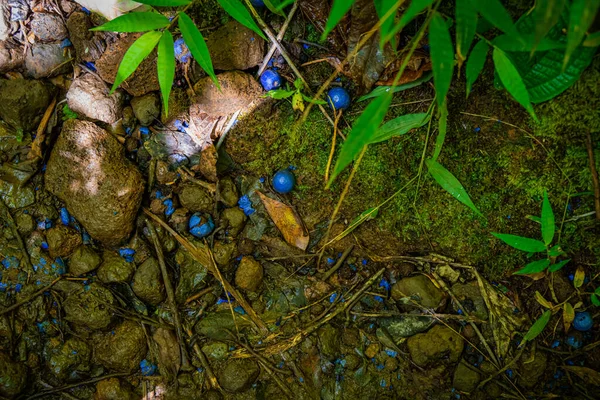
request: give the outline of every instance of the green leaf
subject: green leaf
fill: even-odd
[[[174,7],[187,5],[191,3],[193,1],[189,0],[136,0],[136,2],[147,5],[159,7]]]
[[[433,0],[412,0],[409,6],[402,14],[398,22],[390,32],[383,38],[383,43],[387,43],[399,32],[419,14],[428,7],[435,1]]]
[[[550,266],[549,269],[550,272],[555,272],[561,269],[568,263],[572,260],[568,259],[567,259],[559,262]]]
[[[368,145],[374,138],[389,108],[392,98],[392,94],[387,94],[376,99],[368,105],[357,120],[342,147],[331,176],[327,186],[328,188],[342,170],[350,164],[359,154],[364,146]]]
[[[387,37],[393,28],[395,20],[396,11],[400,3],[396,0],[375,0],[374,2],[377,14],[381,21],[389,11],[393,10],[393,14],[381,23],[380,30],[380,48],[383,49],[386,43],[384,39]],[[396,49],[397,45],[395,42],[395,38],[393,35],[391,39],[392,48]]]
[[[470,56],[467,61],[466,65],[467,97],[470,93],[472,88],[473,83],[475,82],[483,69],[487,56],[489,49],[488,45],[485,41],[481,40],[476,43]]]
[[[167,29],[163,33],[158,46],[158,58],[157,62],[158,78],[162,94],[165,113],[165,116],[168,116],[168,104],[175,75],[175,67],[174,42],[172,34]]]
[[[310,97],[303,94],[302,93],[302,97],[306,102],[321,105],[327,105],[328,103],[324,101],[319,99],[315,99]]]
[[[586,47],[595,47],[600,46],[600,31],[591,34],[590,33],[584,41],[582,45]]]
[[[378,216],[379,208],[377,207],[373,207],[364,211],[350,223],[348,227],[334,239],[336,240],[341,240],[363,223],[370,220],[374,219]]]
[[[370,141],[369,144],[373,144],[385,141],[393,137],[403,135],[407,133],[411,130],[425,125],[429,120],[431,116],[427,113],[417,113],[415,114],[409,114],[398,117],[387,122],[379,128]]]
[[[321,40],[325,40],[328,34],[337,26],[344,16],[351,8],[355,1],[356,0],[333,0],[329,16],[324,30],[321,37]]]
[[[546,36],[553,26],[557,24],[565,4],[565,0],[537,0],[533,12],[533,17],[535,21],[535,34],[531,51],[531,55],[535,52],[542,39]]]
[[[302,96],[300,92],[296,92],[292,97],[292,105],[294,110],[304,111],[305,108]]]
[[[275,99],[284,99],[288,98],[292,96],[296,93],[296,91],[280,89],[276,89],[278,90],[272,90],[268,91],[265,95],[265,97],[269,97]]]
[[[569,62],[570,58],[582,41],[586,33],[593,23],[597,12],[600,7],[600,0],[573,0],[570,11],[569,24],[567,36],[567,49],[565,53],[563,64],[563,70],[565,70]]]
[[[548,250],[548,256],[551,257],[558,257],[559,255],[563,255],[565,254],[562,250],[560,246],[560,245],[557,244]]]
[[[535,321],[535,322],[528,331],[523,338],[521,342],[520,346],[523,346],[527,341],[531,341],[537,337],[545,328],[549,321],[552,315],[551,310],[546,310],[539,319]]]
[[[217,0],[223,9],[232,17],[240,23],[250,29],[256,33],[265,40],[268,40],[265,36],[262,31],[255,22],[250,13],[240,0]]]
[[[544,271],[550,264],[550,260],[546,258],[528,263],[525,267],[518,271],[513,274],[519,275],[522,275],[538,273]]]
[[[536,45],[534,34],[523,34],[522,32],[520,40],[508,35],[501,35],[497,37],[492,41],[495,46],[498,47],[506,52],[526,52],[531,53]],[[540,52],[557,49],[566,49],[566,43],[548,38],[542,38],[537,45],[537,51]]]
[[[357,103],[368,99],[377,97],[390,92],[395,93],[409,89],[420,85],[425,82],[429,81],[433,76],[433,72],[427,72],[420,78],[414,81],[394,87],[390,86],[379,86],[369,93],[358,98]]]
[[[277,0],[263,0],[264,3],[267,8],[272,12],[281,16],[285,17],[285,13],[279,8],[280,4],[281,3]]]
[[[188,15],[184,13],[179,13],[179,27],[185,42],[194,58],[205,72],[209,75],[217,87],[220,88],[220,85],[214,71],[208,48],[202,35],[196,26]]]
[[[496,70],[502,83],[507,90],[530,114],[537,122],[538,120],[530,101],[529,94],[525,85],[515,66],[502,50],[495,48],[493,52],[493,58]]]
[[[93,31],[131,32],[143,32],[167,27],[170,23],[169,19],[159,13],[153,12],[132,12],[118,17],[100,26],[89,29]]]
[[[516,28],[509,13],[503,6],[499,0],[471,0],[471,4],[476,8],[479,13],[493,25],[507,34],[518,37],[519,33]]]
[[[440,116],[438,122],[438,130],[439,132],[437,137],[433,155],[431,159],[436,162],[442,149],[444,144],[447,131],[447,122],[448,114],[447,105],[447,101],[445,101],[440,109]]]
[[[454,64],[454,53],[451,38],[446,24],[440,15],[437,12],[432,18],[429,29],[430,53],[437,99],[440,109],[444,102],[452,79]]]
[[[597,307],[600,307],[600,299],[596,293],[592,293],[590,297],[590,299],[593,305]]]
[[[546,192],[545,190],[542,208],[541,221],[541,225],[542,235],[544,242],[547,246],[550,245],[554,237],[555,231],[555,219],[553,211]]]
[[[436,182],[444,189],[452,195],[455,199],[469,207],[472,210],[479,216],[484,216],[473,203],[465,189],[455,176],[440,164],[434,160],[428,159],[426,163],[429,172]]]
[[[471,0],[456,0],[455,16],[456,24],[456,51],[459,68],[466,59],[476,32],[478,17],[476,9],[471,5]]]
[[[538,240],[520,236],[508,234],[496,233],[492,233],[495,237],[501,240],[510,246],[519,250],[533,253],[546,251],[546,247],[544,243]]]
[[[157,31],[151,31],[143,35],[132,44],[125,54],[118,69],[113,86],[111,90],[111,93],[115,91],[128,77],[132,75],[140,64],[153,50],[156,46],[162,35],[162,33]]]

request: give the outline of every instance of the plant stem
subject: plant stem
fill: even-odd
[[[278,42],[282,40],[289,25],[298,7],[298,3],[297,0],[294,4],[287,17],[277,36],[277,40]],[[265,69],[269,61],[272,57],[277,49],[277,46],[274,42],[263,60],[263,62],[259,68],[256,76],[259,77]]]

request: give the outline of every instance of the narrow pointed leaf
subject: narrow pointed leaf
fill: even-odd
[[[419,14],[422,12],[434,2],[434,0],[412,0],[409,7],[402,14],[398,22],[388,34],[383,38],[383,43],[387,43],[399,32]]]
[[[499,0],[471,0],[471,4],[476,8],[479,13],[495,27],[512,36],[518,37],[519,33],[514,24],[510,15]]]
[[[539,304],[546,308],[551,309],[553,308],[553,306],[551,302],[545,299],[543,295],[538,291],[535,292],[535,297]]]
[[[566,302],[563,307],[563,323],[565,331],[565,333],[569,331],[571,324],[573,321],[575,316],[575,312],[573,307],[570,303]]]
[[[522,347],[525,343],[525,342],[534,340],[545,328],[549,321],[551,317],[552,313],[550,310],[546,310],[539,319],[535,321],[535,322],[525,335],[521,343]]]
[[[169,19],[159,13],[153,12],[132,12],[118,17],[100,26],[90,29],[92,31],[131,32],[143,32],[167,27],[170,23]]]
[[[496,70],[503,85],[512,96],[518,102],[528,111],[533,118],[537,121],[537,117],[533,109],[527,89],[518,71],[511,61],[503,51],[496,47],[493,52],[493,58]]]
[[[432,159],[433,161],[437,161],[442,149],[444,144],[447,131],[447,122],[448,114],[447,105],[447,101],[445,101],[440,109],[440,116],[438,122],[438,135],[436,139],[436,142]]]
[[[429,31],[430,49],[432,66],[434,77],[434,84],[439,107],[441,108],[449,89],[452,78],[454,65],[454,53],[451,38],[446,24],[441,16],[436,13],[432,19],[430,24]]]
[[[248,10],[244,5],[241,0],[217,0],[223,9],[232,17],[240,23],[250,29],[256,33],[265,40],[267,39],[252,17],[252,16]]]
[[[165,30],[158,45],[158,59],[157,63],[158,77],[159,82],[163,99],[165,115],[168,116],[168,103],[175,75],[175,65],[174,42],[172,34],[167,30]]]
[[[389,92],[395,93],[409,89],[420,85],[425,82],[429,81],[433,75],[431,71],[424,73],[422,77],[412,82],[406,83],[395,87],[389,86],[379,86],[369,93],[358,98],[356,102],[361,102],[367,100],[371,98],[377,97]]]
[[[202,68],[212,79],[216,86],[220,88],[220,85],[214,71],[208,48],[202,35],[196,26],[188,15],[184,13],[180,13],[179,22],[179,27],[185,41],[194,58]]]
[[[566,259],[568,260],[563,260],[549,267],[549,271],[551,272],[555,272],[561,269],[569,262],[570,262],[570,259]]]
[[[277,90],[270,90],[263,96],[268,97],[275,99],[284,99],[288,98],[292,96],[296,93],[296,91],[280,89],[275,89]]]
[[[538,240],[520,236],[508,234],[496,233],[492,233],[495,237],[501,240],[510,246],[519,250],[527,252],[542,252],[546,251],[546,247],[544,243]]]
[[[524,275],[533,274],[537,273],[542,272],[550,265],[550,260],[546,258],[528,263],[525,267],[518,271],[513,274],[520,275]]]
[[[582,41],[588,29],[592,26],[597,12],[600,7],[600,0],[574,0],[571,6],[570,11],[569,24],[567,36],[567,49],[564,56],[563,69],[565,69],[572,55]]]
[[[387,122],[380,127],[368,144],[373,144],[385,141],[393,137],[403,135],[407,133],[411,130],[425,125],[430,120],[430,114],[426,113],[418,113],[414,114],[409,114],[398,117]]]
[[[392,98],[392,94],[387,94],[377,98],[367,106],[354,125],[342,147],[334,168],[330,179],[327,185],[329,187],[342,170],[350,164],[359,154],[364,146],[368,145],[374,138],[389,108]]]
[[[285,17],[285,13],[279,8],[278,8],[280,5],[278,0],[263,0],[264,3],[267,8],[272,12],[281,16]]]
[[[189,0],[136,0],[136,2],[147,5],[159,7],[174,7],[187,5],[191,3],[193,1]]]
[[[456,24],[456,50],[459,69],[466,58],[475,35],[478,19],[478,15],[476,10],[472,5],[470,0],[456,0],[455,16]]]
[[[582,44],[583,46],[588,47],[596,47],[600,46],[600,31],[588,35]]]
[[[544,196],[542,208],[541,223],[542,236],[544,241],[546,245],[550,245],[554,237],[555,231],[555,219],[553,211],[546,192],[544,192]]]
[[[489,49],[489,45],[485,41],[481,40],[477,42],[467,61],[466,66],[466,79],[467,85],[466,92],[467,98],[471,91],[473,83],[475,82],[483,69],[487,56]]]
[[[453,174],[436,161],[430,159],[425,161],[429,172],[436,182],[444,189],[452,195],[455,199],[469,207],[472,210],[479,216],[483,216],[483,215],[474,204],[463,186]]]
[[[542,39],[546,36],[553,26],[557,24],[559,20],[565,4],[565,0],[537,0],[533,12],[533,17],[535,21],[535,34],[533,42],[533,46],[531,50],[531,55],[535,52]]]
[[[128,77],[132,75],[143,60],[153,51],[161,37],[162,33],[154,30],[143,35],[132,44],[125,54],[118,69],[111,92],[114,92]]]
[[[345,15],[351,8],[355,1],[356,0],[334,0],[331,8],[330,12],[325,28],[321,37],[321,40],[324,40],[327,36],[339,23]]]
[[[387,37],[392,30],[394,25],[395,19],[396,11],[400,3],[396,0],[375,0],[374,2],[377,13],[379,18],[382,19],[393,9],[392,15],[387,18],[381,25],[380,30],[380,48],[383,49],[386,43],[384,38]],[[391,42],[392,48],[396,49],[397,45],[393,36],[392,35]]]

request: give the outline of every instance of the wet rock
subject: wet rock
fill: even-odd
[[[247,218],[245,214],[241,209],[237,208],[229,208],[222,211],[221,215],[220,226],[224,228],[226,233],[231,236],[236,237],[243,229],[245,225]]]
[[[31,215],[23,213],[19,213],[15,218],[15,222],[17,226],[19,233],[23,236],[28,236],[35,230],[36,226],[35,221]]]
[[[452,286],[452,292],[469,314],[482,320],[488,320],[488,312],[485,303],[478,285],[477,280],[469,283],[465,284],[458,283]],[[458,305],[454,304],[454,310],[458,310]]]
[[[239,197],[237,189],[234,182],[231,178],[227,177],[219,181],[219,200],[227,207],[236,207],[239,201]]]
[[[159,265],[157,260],[153,258],[149,258],[138,267],[133,279],[132,288],[136,295],[143,301],[154,306],[160,304],[165,298],[165,289]]]
[[[131,233],[144,190],[144,184],[140,172],[124,156],[123,148],[115,138],[92,123],[75,120],[65,122],[62,131],[54,147],[47,165],[46,180],[47,189],[63,201],[71,213],[85,228],[92,237],[108,245],[117,245],[128,237]]]
[[[115,300],[111,292],[107,289],[95,283],[92,283],[88,286],[81,287],[81,290],[69,293],[63,304],[63,307],[66,314],[65,319],[74,324],[94,330],[106,328],[110,324],[112,317],[110,306],[114,304]]]
[[[156,170],[156,177],[157,181],[161,184],[169,184],[173,182],[177,179],[177,174],[175,171],[171,171],[167,162],[161,161],[157,161]]]
[[[235,242],[231,242],[227,243],[222,241],[216,241],[213,248],[213,255],[217,264],[221,267],[224,267],[228,265],[234,257],[237,246]]]
[[[523,355],[520,360],[519,367],[520,378],[519,383],[526,388],[532,388],[539,385],[538,381],[545,373],[547,365],[547,356],[545,352],[536,350],[534,358],[529,355]]]
[[[100,37],[90,30],[93,26],[89,17],[83,12],[73,12],[67,20],[67,26],[69,33],[69,37],[75,49],[75,54],[77,62],[92,62],[98,60],[104,51],[106,46],[104,41]]]
[[[236,393],[242,392],[250,388],[257,378],[260,372],[260,368],[256,362],[250,359],[233,359],[228,361],[224,368],[219,375],[219,382],[224,389],[229,392]]]
[[[241,289],[251,292],[255,292],[261,286],[264,274],[262,265],[251,256],[244,256],[241,260],[235,275],[235,284]]]
[[[51,373],[59,380],[66,380],[73,372],[85,372],[89,371],[90,367],[91,350],[87,343],[77,338],[70,338],[63,342],[59,336],[48,341],[44,350],[44,356],[46,360],[46,366]]]
[[[321,353],[326,358],[330,361],[334,360],[339,354],[340,350],[340,338],[338,330],[331,325],[327,324],[318,330],[319,345]]]
[[[410,337],[407,342],[408,348],[412,359],[419,366],[424,367],[432,363],[447,359],[451,362],[455,362],[459,360],[464,346],[464,340],[450,329],[444,326],[436,325],[430,331]]]
[[[180,347],[175,333],[173,330],[164,328],[158,328],[152,337],[158,350],[158,367],[161,375],[171,381],[176,377],[181,365],[181,358]]]
[[[203,188],[197,185],[185,185],[181,190],[178,196],[182,206],[193,212],[204,212],[209,213],[213,211],[213,200],[211,195]]]
[[[135,270],[135,264],[128,262],[118,254],[111,251],[104,251],[102,256],[103,260],[97,272],[98,279],[104,283],[124,283],[130,280]]]
[[[62,225],[58,225],[46,231],[46,240],[48,244],[50,256],[53,258],[62,257],[69,257],[82,243],[82,239],[80,233],[73,228]]]
[[[27,368],[24,363],[12,361],[9,355],[0,352],[0,395],[12,398],[18,395],[25,387],[27,379]]]
[[[394,343],[398,343],[401,339],[410,337],[427,330],[434,322],[432,318],[417,316],[413,317],[407,316],[405,317],[399,317],[385,318],[380,321],[380,327],[390,336]]]
[[[236,328],[236,324],[240,331],[250,326],[250,323],[246,316],[236,315],[235,323],[232,317],[230,310],[223,310],[221,311],[206,314],[196,325],[195,328],[196,332],[211,339],[215,340],[224,341],[231,340],[231,332],[235,332]]]
[[[453,386],[457,391],[469,393],[473,392],[477,387],[481,379],[481,375],[477,372],[473,370],[466,365],[465,361],[461,361],[458,365],[454,373],[453,382]]]
[[[122,382],[117,378],[110,378],[101,381],[97,383],[96,387],[96,391],[93,398],[95,400],[137,400],[138,396],[135,395],[132,389],[129,384]]]
[[[460,273],[448,265],[442,265],[437,267],[436,271],[439,276],[447,280],[452,284],[457,282],[460,277]]]
[[[154,93],[152,93],[139,97],[134,97],[131,102],[134,114],[142,126],[148,126],[154,123],[154,121],[160,119],[161,107],[160,99],[158,95]]]
[[[200,158],[198,164],[192,168],[200,173],[205,179],[211,182],[217,182],[218,179],[217,174],[217,168],[218,154],[216,148],[213,144],[209,144],[205,146],[200,154]]]
[[[0,107],[0,119],[11,125],[15,128],[28,132],[36,129],[43,115],[51,101],[56,89],[52,86],[36,80],[20,80],[22,79],[8,80],[0,79],[0,97],[2,100],[2,107]]]
[[[51,77],[66,73],[71,69],[71,64],[68,62],[69,58],[64,53],[60,43],[34,43],[26,53],[25,58],[25,75],[31,78],[38,79]]]
[[[180,247],[175,256],[175,261],[179,267],[180,275],[175,294],[177,303],[183,303],[190,296],[196,293],[206,285],[207,268],[192,257],[188,251]],[[192,242],[196,245],[201,245],[197,242]]]
[[[223,26],[213,33],[207,38],[207,44],[215,70],[245,70],[256,66],[263,61],[264,49],[264,40],[251,30],[245,27],[236,21],[231,21]]]
[[[81,245],[73,253],[70,259],[68,264],[70,273],[75,276],[80,276],[88,273],[98,268],[102,261],[101,257],[92,249],[88,246]]]
[[[429,278],[423,275],[419,275],[413,277],[405,278],[397,282],[392,286],[391,295],[395,300],[399,300],[405,297],[418,296],[418,302],[425,307],[430,308],[437,308],[444,297],[443,293],[433,284]]]
[[[147,344],[144,330],[140,324],[132,321],[126,320],[112,331],[96,337],[94,355],[98,362],[110,370],[126,372],[132,372],[139,368],[139,364],[145,356],[147,351]]]
[[[62,40],[67,37],[67,30],[61,18],[57,14],[43,13],[34,13],[31,20],[30,25],[32,31],[38,39],[45,42],[48,41],[55,41]]]
[[[361,364],[361,360],[357,355],[353,354],[347,354],[345,357],[346,364],[346,368],[350,371],[354,371],[359,368]]]
[[[223,360],[227,358],[229,346],[225,343],[221,342],[214,342],[206,345],[202,347],[203,353],[209,358],[215,360]]]
[[[102,79],[113,85],[120,64],[125,53],[133,43],[142,35],[138,33],[135,34],[124,34],[118,39],[108,46],[106,50],[96,62],[96,66],[98,73]],[[120,86],[133,96],[142,96],[150,92],[157,91],[160,89],[156,67],[157,58],[155,50],[143,61],[130,78],[129,78]]]
[[[88,118],[110,124],[114,123],[120,119],[122,115],[124,98],[122,90],[117,89],[111,96],[110,88],[93,74],[88,73],[80,76],[74,80],[67,93],[67,101],[70,108],[75,112]],[[91,103],[95,106],[90,107]]]
[[[6,181],[0,179],[0,196],[9,208],[14,209],[24,208],[35,203],[35,193],[31,185],[21,186],[19,184]]]
[[[6,45],[0,42],[0,73],[4,73],[20,68],[24,63],[24,56],[22,48],[18,47],[12,47],[10,48]]]

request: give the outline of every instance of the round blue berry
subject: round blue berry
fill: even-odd
[[[260,78],[260,82],[263,87],[266,91],[270,91],[279,88],[281,85],[281,78],[279,74],[272,70],[268,69],[263,72]]]
[[[250,0],[251,4],[255,7],[257,8],[261,8],[265,7],[265,4],[263,0]]]
[[[328,96],[330,104],[337,110],[343,110],[347,109],[350,105],[350,96],[348,92],[343,88],[339,87],[335,87],[328,91]]]
[[[293,173],[287,169],[278,171],[274,176],[272,182],[274,190],[279,193],[284,194],[288,193],[292,191],[295,185],[295,177]]]
[[[575,316],[573,323],[573,327],[577,330],[582,332],[589,331],[592,327],[594,323],[592,318],[589,312],[578,312]]]
[[[191,216],[188,224],[189,228],[189,232],[194,236],[201,239],[209,235],[214,230],[215,226],[213,219],[210,215],[203,215],[199,213],[196,213]]]

